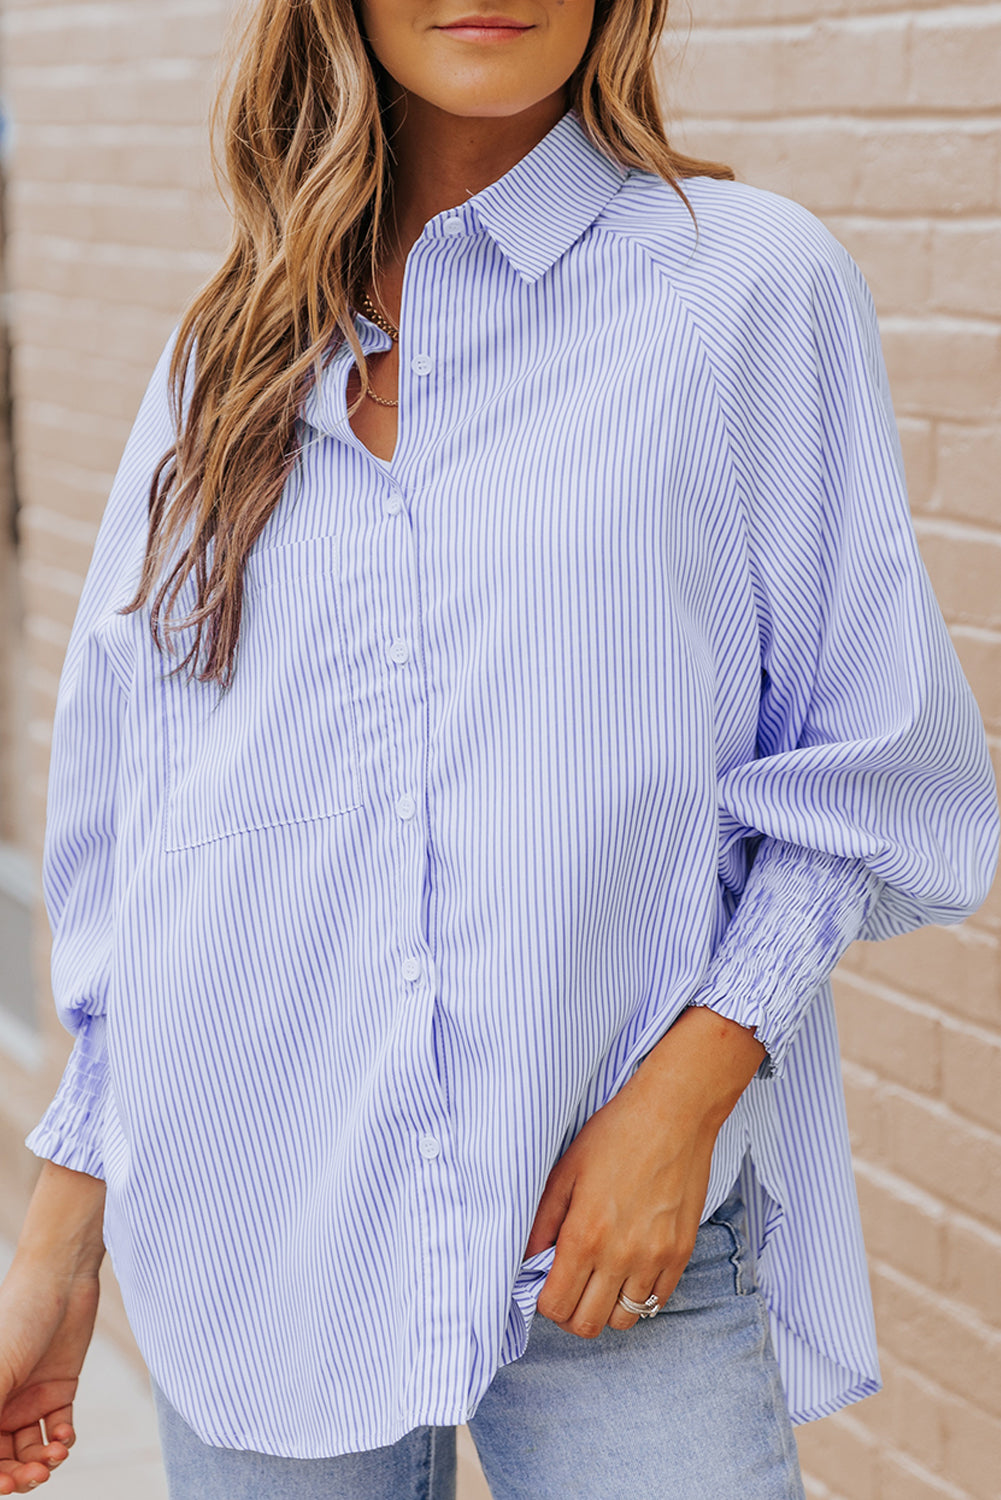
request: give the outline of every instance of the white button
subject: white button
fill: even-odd
[[[398,514],[403,508],[403,501],[401,496],[397,492],[392,492],[384,498],[384,504],[386,511],[390,514]]]
[[[440,1145],[437,1139],[429,1133],[421,1137],[420,1144],[420,1151],[423,1157],[430,1160],[438,1156],[440,1152]]]
[[[413,357],[411,361],[411,368],[414,373],[421,375],[426,375],[433,369],[433,360],[428,356],[424,354],[418,354]]]
[[[463,227],[461,218],[457,217],[450,217],[443,221],[442,227],[445,234],[454,235],[462,233]]]
[[[409,957],[404,959],[400,966],[400,971],[403,978],[409,981],[416,981],[420,976],[422,972],[422,965],[420,960],[415,957]]]
[[[402,638],[394,641],[389,648],[389,654],[391,659],[398,664],[404,664],[410,659],[410,648],[408,642]]]
[[[402,794],[398,799],[396,803],[396,811],[401,819],[409,819],[413,817],[416,810],[416,803],[414,797],[409,794]]]

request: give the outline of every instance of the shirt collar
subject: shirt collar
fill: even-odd
[[[525,281],[536,281],[588,230],[629,175],[629,169],[606,156],[587,136],[576,110],[571,107],[540,141],[506,173],[458,208],[439,215],[429,223],[435,237],[444,233],[443,220],[470,212]]]
[[[426,223],[421,239],[438,240],[483,229],[517,272],[527,281],[536,281],[589,229],[628,177],[630,169],[607,156],[589,139],[576,111],[572,106],[537,144],[505,174],[457,207],[444,210]]]
[[[486,232],[519,275],[530,284],[543,275],[591,226],[628,177],[630,169],[607,157],[586,135],[577,111],[571,106],[541,140],[504,175],[459,206],[445,210],[426,222],[422,239],[451,239],[457,233]],[[335,432],[347,425],[346,413],[331,411],[332,389],[328,378],[308,392],[301,415],[307,425]],[[366,355],[387,349],[392,343],[389,335],[361,315],[354,320],[362,352]],[[343,340],[334,351],[334,366],[349,358],[351,348]]]

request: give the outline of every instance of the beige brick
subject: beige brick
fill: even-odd
[[[871,111],[873,101],[901,99],[906,91],[908,75],[909,24],[906,12],[861,19],[820,19],[775,38],[771,46],[778,59],[775,103],[787,114],[847,113]]]
[[[878,1478],[880,1500],[967,1500],[966,1494],[943,1477],[932,1473],[902,1453],[884,1450],[877,1456]]]
[[[1001,537],[984,529],[927,517],[916,517],[915,524],[922,555],[943,612],[950,623],[974,624],[991,629],[1001,628],[1001,589],[999,583],[1001,564]]]
[[[878,1500],[878,1492],[875,1486],[877,1443],[865,1427],[850,1415],[841,1412],[818,1422],[803,1424],[794,1428],[801,1464],[812,1471],[836,1478],[838,1486],[854,1500]]]
[[[34,234],[75,236],[85,240],[111,240],[123,245],[147,246],[154,243],[162,249],[185,251],[192,243],[205,243],[209,214],[207,204],[197,195],[185,192],[135,188],[127,190],[102,184],[76,184],[72,190],[51,183],[23,184],[15,199],[16,226]]]
[[[67,629],[71,628],[75,615],[82,579],[78,579],[78,586],[75,592],[52,586],[40,578],[32,576],[32,570],[25,568],[23,578],[25,607],[26,613],[36,613],[57,625]]]
[[[990,1224],[1001,1229],[1001,1198],[996,1189],[1001,1177],[1001,1137],[963,1118],[943,1104],[906,1093],[894,1085],[884,1085],[883,1116],[885,1146],[882,1164],[925,1191],[961,1208],[972,1206]]]
[[[899,221],[876,217],[828,215],[825,222],[857,262],[865,275],[881,315],[924,313],[927,309],[932,289],[932,251],[933,227],[928,221],[916,220]]]
[[[758,22],[785,22],[886,11],[886,0],[812,0],[756,0],[706,0],[697,8],[700,25],[722,25]],[[941,0],[912,0],[908,10],[941,4]],[[679,15],[687,20],[685,9],[679,7]]]
[[[964,671],[976,694],[979,707],[989,733],[1001,734],[1001,632],[983,629],[975,626],[954,626],[950,632]]]
[[[781,27],[702,28],[689,44],[683,60],[673,73],[675,106],[682,111],[724,118],[775,115],[780,100],[783,112],[815,114],[834,106],[842,110],[867,109],[875,97],[902,97],[907,87],[908,24],[905,16],[893,15],[860,21],[822,20]]]
[[[842,1077],[852,1151],[880,1159],[885,1157],[887,1139],[884,1088],[878,1074],[860,1067],[847,1059],[842,1062]]]
[[[954,1413],[964,1409],[963,1402],[898,1360],[889,1351],[881,1351],[880,1360],[884,1390],[852,1407],[852,1415],[876,1437],[888,1446],[907,1453],[933,1473],[947,1473],[947,1442],[950,1423]]]
[[[966,1306],[994,1327],[1001,1328],[1001,1233],[964,1214],[950,1213],[944,1222],[944,1277],[943,1288],[953,1300]]]
[[[58,674],[49,670],[46,666],[32,659],[32,655],[29,653],[27,672],[27,684],[30,695],[34,698],[37,708],[50,719],[55,706],[58,684]]]
[[[995,1032],[950,1020],[942,1027],[942,1097],[953,1109],[1001,1133],[1001,1037]]]
[[[219,263],[219,256],[196,253],[165,252],[158,247],[99,245],[81,247],[71,240],[53,236],[20,234],[8,259],[15,279],[23,280],[30,273],[31,283],[37,291],[53,296],[77,296],[100,303],[117,317],[131,319],[135,308],[176,319],[198,287],[209,278]]]
[[[988,1024],[997,1023],[1001,1016],[1001,963],[996,936],[981,931],[971,920],[948,927],[928,926],[889,940],[854,944],[839,968],[839,973],[866,976],[891,988],[930,1002],[934,1007]]]
[[[190,125],[193,120],[207,123],[210,91],[203,73],[189,65],[172,65],[170,60],[149,60],[145,66],[122,69],[96,67],[84,71],[68,67],[23,70],[19,79],[17,117],[20,124],[71,124],[80,119],[92,123],[117,123],[124,127],[134,122],[172,126]]]
[[[983,905],[976,915],[976,919],[979,924],[1001,934],[1001,879],[995,879],[990,891]],[[992,1011],[997,1009],[996,1004],[985,1008]]]
[[[49,351],[34,348],[26,342],[19,345],[13,363],[13,382],[15,398],[18,402],[38,401],[70,406],[101,416],[120,417],[123,413],[135,416],[143,393],[170,331],[170,325],[166,320],[159,348],[147,350],[142,363],[108,360],[97,354],[55,360]]]
[[[743,117],[772,113],[777,90],[778,68],[777,51],[767,34],[751,29],[738,33],[704,30],[692,39],[671,70],[673,105],[682,112]]]
[[[992,526],[997,526],[1001,510],[1001,424],[959,423],[945,421],[938,424],[937,467],[935,509]]]
[[[955,1403],[950,1406],[948,1421],[945,1425],[945,1456],[944,1471],[964,1495],[969,1495],[975,1500],[997,1500],[999,1492],[999,1456],[1001,1452],[1001,1422],[967,1403]]]
[[[936,466],[937,440],[936,425],[930,419],[899,416],[897,423],[904,458],[909,502],[912,511],[928,510],[933,506]]]
[[[948,1211],[937,1198],[916,1188],[906,1180],[860,1157],[855,1160],[855,1178],[867,1252],[930,1287],[944,1288],[946,1280],[946,1245],[949,1223]]]
[[[47,531],[39,544],[39,537],[28,519],[25,526],[24,567],[29,573],[36,559],[48,569],[57,568],[74,577],[79,577],[85,572],[92,552],[92,546],[72,537],[53,535]]]
[[[37,125],[18,141],[19,176],[26,181],[59,185],[67,183],[188,191],[210,185],[208,138],[205,128],[166,127],[145,132],[148,139],[142,142],[120,127],[92,127],[77,125],[48,127]]]
[[[96,527],[108,497],[111,480],[109,475],[84,474],[79,471],[70,473],[51,464],[47,466],[39,464],[33,467],[22,488],[23,503],[27,506],[39,503],[56,514],[89,519]]]
[[[871,12],[883,12],[888,9],[887,0],[705,0],[698,8],[698,18],[701,25],[721,25],[757,22],[785,22],[846,15],[858,16]],[[914,11],[941,5],[942,0],[912,0],[906,9]],[[685,18],[686,12],[679,7],[679,14]]]
[[[896,410],[900,415],[921,416],[932,415],[979,420],[990,418],[1001,409],[1001,328],[994,324],[946,319],[912,319],[889,317],[881,319],[880,332]]]
[[[998,61],[1001,56],[1001,26],[995,6],[946,7],[923,15],[913,23],[910,68],[909,102],[923,109],[955,110],[958,101],[964,110],[996,109],[999,101]]]
[[[155,348],[162,326],[162,315],[142,307],[133,308],[128,318],[110,320],[100,304],[79,297],[69,298],[54,297],[38,292],[25,292],[18,300],[17,314],[20,321],[31,328],[33,345],[36,350],[50,349],[54,354],[77,355],[86,360],[98,348],[103,361],[127,360],[140,342]]]
[[[858,142],[854,133],[841,122],[832,127],[805,120],[782,122],[748,120],[733,124],[692,113],[671,134],[678,147],[704,157],[730,163],[740,180],[798,200],[818,214],[853,211],[857,206]],[[673,101],[672,90],[666,89],[666,99]],[[994,172],[994,156],[990,155],[990,170]]]
[[[157,8],[132,2],[132,7],[102,5],[99,14],[83,7],[76,16],[66,5],[59,7],[58,42],[63,56],[72,58],[77,69],[98,64],[102,72],[111,64],[141,65],[153,57],[159,60],[176,58],[186,62],[197,57],[214,60],[221,39],[224,11],[220,5],[164,4]],[[34,14],[15,11],[13,24],[8,20],[6,39],[12,61],[20,68],[36,67],[42,70],[52,66],[54,26],[43,8]]]
[[[33,632],[33,627],[37,622],[36,617],[30,617],[24,624],[25,635],[30,644],[32,658],[47,672],[58,677],[61,671],[65,655],[65,644],[59,646],[50,640],[37,638]],[[62,633],[68,634],[64,627],[60,627]]]
[[[75,466],[92,471],[101,469],[111,452],[123,448],[130,428],[125,420],[95,419],[86,417],[78,412],[40,403],[31,403],[23,413],[21,425],[21,442],[32,445],[33,449],[70,462]]]
[[[940,1086],[941,1060],[940,1023],[934,1011],[884,988],[877,990],[847,970],[837,978],[837,1016],[843,1056],[921,1092],[936,1092]]]
[[[956,118],[945,130],[940,123],[906,119],[894,121],[881,120],[865,129],[854,142],[854,154],[858,161],[857,196],[852,209],[883,214],[890,205],[894,214],[988,213],[997,208],[998,173],[1001,168],[1001,132],[996,125],[972,124]]]
[[[843,1496],[837,1493],[808,1471],[801,1469],[806,1500],[846,1500]]]
[[[897,1359],[942,1385],[987,1414],[1001,1417],[1001,1333],[969,1314],[967,1310],[945,1300],[929,1298],[922,1284],[879,1262],[872,1263],[871,1272],[877,1325],[885,1342]]]
[[[927,303],[932,309],[946,313],[967,314],[978,319],[1001,318],[1001,280],[997,273],[998,246],[1001,241],[1001,224],[996,217],[992,219],[935,224],[931,239],[931,288]]]

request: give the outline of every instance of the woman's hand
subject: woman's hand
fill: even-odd
[[[606,1325],[622,1330],[639,1320],[616,1303],[620,1291],[639,1303],[654,1292],[662,1306],[674,1289],[692,1254],[707,1191],[712,1153],[718,1131],[766,1054],[751,1030],[700,1006],[684,1010],[620,1091],[590,1117],[550,1173],[526,1248],[526,1258],[556,1242],[556,1256],[538,1299],[538,1312],[581,1337],[596,1337]]]
[[[26,1215],[14,1259],[0,1287],[0,1496],[26,1493],[45,1481],[52,1470],[65,1460],[75,1440],[72,1410],[79,1374],[93,1331],[100,1295],[99,1270],[104,1253],[103,1218],[106,1189],[103,1180],[45,1159]],[[48,1442],[40,1427],[44,1419]]]
[[[100,1291],[97,1270],[68,1277],[48,1264],[17,1255],[0,1288],[0,1496],[26,1493],[47,1480],[52,1470],[65,1460],[75,1440],[72,1406],[80,1372],[93,1331]],[[43,1441],[39,1418],[46,1422],[48,1442]]]

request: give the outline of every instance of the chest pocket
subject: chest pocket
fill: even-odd
[[[232,686],[189,681],[185,673],[162,679],[168,764],[164,836],[165,850],[181,850],[233,835],[331,817],[361,806],[360,765],[354,704],[338,602],[339,558],[337,538],[325,537],[250,554],[245,565],[243,609]]]

